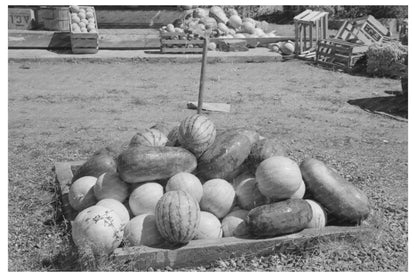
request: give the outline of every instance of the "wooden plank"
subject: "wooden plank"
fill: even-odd
[[[210,103],[204,102],[202,105],[202,110],[218,112],[224,112],[229,113],[231,110],[231,105],[226,103]],[[190,109],[197,109],[198,103],[196,102],[188,102],[187,104],[187,108]]]
[[[155,10],[119,10],[115,9],[111,10],[97,10],[97,21],[100,29],[105,28],[158,28],[173,22],[173,21],[186,15],[185,11],[174,10],[170,10],[158,9],[155,6]]]
[[[8,11],[8,29],[18,29],[27,30],[31,29],[35,27],[35,14],[33,9],[21,8],[9,8]]]
[[[67,49],[71,47],[70,38],[69,33],[58,32],[46,31],[34,31],[12,30],[8,30],[8,48],[39,49]]]
[[[318,11],[313,11],[304,17],[300,19],[301,20],[299,21],[307,24],[311,22],[311,19],[318,15],[319,15],[320,12]]]
[[[312,11],[308,9],[302,12],[296,16],[295,15],[294,20],[300,20],[311,12],[312,12]]]
[[[382,36],[387,36],[388,30],[387,28],[371,15],[369,15],[367,19],[368,22],[372,25],[373,25],[376,30],[381,33]]]
[[[230,237],[213,240],[194,240],[184,246],[175,249],[168,249],[145,247],[133,247],[119,248],[115,250],[112,256],[115,261],[127,263],[133,263],[135,269],[141,270],[145,270],[150,267],[156,269],[168,266],[172,268],[191,267],[205,265],[220,259],[226,259],[231,257],[268,255],[285,251],[304,249],[325,241],[341,240],[351,240],[358,237],[370,234],[373,230],[367,227],[341,227],[329,226],[322,229],[306,229],[298,233],[273,238],[263,239],[249,239]]]

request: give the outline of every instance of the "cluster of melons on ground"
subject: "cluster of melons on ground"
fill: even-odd
[[[334,170],[317,159],[307,158],[299,164],[289,157],[286,150],[279,142],[278,138],[267,138],[252,130],[242,129],[217,130],[213,121],[205,115],[195,114],[185,118],[172,129],[159,125],[137,132],[128,144],[117,152],[107,147],[97,151],[75,172],[68,196],[71,207],[79,213],[72,222],[72,239],[79,249],[89,248],[96,254],[111,254],[118,246],[133,246],[163,247],[167,245],[185,245],[193,240],[208,239],[220,240],[224,237],[233,237],[257,239],[274,237],[298,232],[306,228],[324,228],[327,224],[358,225],[370,214],[370,207],[366,195]]]
[[[71,5],[69,8],[71,20],[71,32],[76,33],[96,33],[97,29],[95,19],[95,12],[93,8],[92,7],[82,8],[76,5]]]
[[[249,38],[270,38],[277,37],[274,31],[269,31],[269,24],[265,21],[258,21],[248,17],[243,17],[233,8],[225,10],[217,5],[207,9],[195,7],[187,7],[187,8],[188,13],[183,19],[179,19],[172,23],[162,27],[160,30],[163,33],[177,33],[177,35],[172,37],[172,39],[183,39],[185,38],[189,40],[195,35],[199,37],[206,37],[223,39],[238,38],[242,39]],[[289,52],[293,48],[290,54],[293,53],[294,49],[291,45],[279,44],[280,47],[283,48],[285,53]],[[215,50],[217,46],[215,42],[210,42],[208,46],[208,50]],[[258,43],[248,45],[251,47],[256,47]]]

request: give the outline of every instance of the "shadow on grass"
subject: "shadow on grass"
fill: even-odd
[[[357,106],[367,111],[375,113],[383,113],[387,115],[407,119],[408,117],[408,99],[407,95],[397,95],[396,92],[392,92],[388,92],[397,96],[374,97],[350,100],[348,102],[349,104]]]

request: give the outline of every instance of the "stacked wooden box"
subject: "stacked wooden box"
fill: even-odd
[[[82,6],[79,7],[85,9],[90,7],[93,11],[95,22],[97,32],[91,33],[89,33],[73,32],[71,27],[70,28],[71,32],[70,33],[70,37],[72,53],[77,54],[93,54],[97,53],[99,48],[98,41],[98,30],[96,14],[94,7]],[[73,26],[72,25],[72,19],[70,15],[70,26]]]
[[[161,32],[160,35],[161,48],[161,53],[173,53],[177,54],[194,53],[203,53],[203,48],[204,40],[200,38],[187,39],[187,34],[179,32]]]

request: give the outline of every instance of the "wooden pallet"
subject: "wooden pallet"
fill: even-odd
[[[357,61],[360,58],[366,54],[364,53],[368,50],[368,46],[362,44],[354,43],[349,42],[337,39],[327,39],[318,41],[315,61],[319,64],[333,67],[342,69],[346,71],[350,71]]]
[[[71,24],[73,23],[70,15],[69,20],[70,37],[72,53],[77,54],[93,54],[97,53],[99,48],[98,37],[98,26],[95,9],[91,6],[80,6],[80,8],[92,8],[93,10],[96,28],[97,32],[95,33],[76,33],[72,32]]]
[[[387,36],[388,32],[387,28],[383,26],[380,22],[376,20],[373,16],[370,15],[365,17],[359,18],[352,20],[346,20],[338,31],[334,38],[339,39],[346,41],[355,41],[359,40],[366,45],[370,45],[377,42],[383,42]]]
[[[115,250],[112,256],[115,261],[122,263],[133,263],[135,269],[141,270],[145,270],[150,267],[155,269],[169,267],[174,268],[202,266],[216,261],[216,260],[242,256],[252,256],[267,255],[284,251],[303,249],[327,240],[344,240],[353,239],[373,232],[372,228],[361,226],[356,227],[336,226],[328,226],[321,229],[306,229],[300,232],[273,238],[261,239],[228,237],[214,240],[194,240],[184,246],[178,247],[173,247],[167,244],[159,247],[147,247],[143,246],[127,247],[120,247]],[[75,218],[77,212],[71,208],[67,197],[73,174],[85,161],[74,161],[70,162],[60,162],[56,163],[54,169],[56,177],[56,184],[62,205],[62,213],[65,219],[71,221]]]
[[[306,10],[294,17],[295,33],[295,52],[298,56],[312,49],[316,46],[316,41],[322,39],[326,39],[328,36],[328,12],[314,11],[310,10]]]
[[[177,32],[160,32],[160,47],[161,53],[187,54],[190,53],[202,53],[203,49],[204,39],[198,39],[186,40],[186,34]]]

